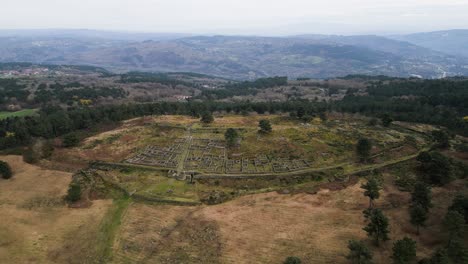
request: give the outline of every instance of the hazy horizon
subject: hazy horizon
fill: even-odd
[[[14,2],[2,3],[3,14],[0,18],[0,29],[9,30],[56,29],[82,29],[124,32],[160,33],[213,34],[240,35],[268,35],[273,36],[303,34],[337,34],[344,35],[367,34],[398,34],[418,32],[468,28],[468,1],[447,1],[443,2],[432,0],[405,1],[399,0],[393,1],[385,0],[377,2],[368,0],[330,0],[325,3],[305,0],[275,1],[259,0],[252,2],[245,0],[232,1],[214,0],[200,0],[196,1],[184,0],[163,1],[159,0],[102,0],[98,1],[84,0],[45,0],[41,1],[25,0],[18,0]]]

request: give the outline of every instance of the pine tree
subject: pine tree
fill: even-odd
[[[349,255],[348,253],[347,258],[351,263],[356,264],[372,264],[372,257],[373,257],[372,253],[369,249],[364,243],[360,241],[350,240],[348,243]]]
[[[232,128],[228,128],[225,133],[225,139],[228,147],[231,147],[235,145],[238,138],[238,134],[236,130]]]
[[[416,205],[411,206],[410,211],[410,216],[411,220],[410,220],[412,225],[416,226],[417,230],[417,234],[419,235],[420,231],[419,232],[420,228],[421,227],[425,226],[425,222],[427,221],[428,215],[428,211],[423,207],[419,204],[414,204]]]
[[[207,111],[203,113],[200,121],[205,124],[208,124],[213,122],[214,121],[214,117],[213,117],[212,113]]]
[[[392,259],[394,264],[404,264],[411,263],[416,257],[416,242],[413,240],[407,237],[404,238],[394,243]]]
[[[424,209],[427,211],[432,207],[431,196],[431,191],[430,187],[426,184],[422,182],[417,182],[414,186],[411,196],[412,204],[414,205],[418,204]]]
[[[380,192],[381,188],[375,178],[371,178],[366,184],[361,185],[361,188],[365,190],[364,195],[368,197],[369,197],[369,208],[372,208],[373,206],[373,201],[379,198],[380,196]]]
[[[360,157],[361,161],[367,161],[370,156],[370,152],[372,148],[372,144],[370,140],[366,138],[363,138],[359,140],[356,147],[357,155]]]
[[[259,124],[260,132],[267,133],[268,133],[272,131],[272,129],[271,125],[269,121],[265,119],[263,119],[259,121]]]
[[[389,226],[388,219],[383,213],[380,209],[369,209],[364,212],[365,216],[369,221],[368,225],[362,229],[367,232],[368,236],[374,238],[376,245],[379,247],[380,241],[384,241],[389,240],[388,234],[389,232]]]
[[[1,161],[0,162],[0,174],[3,179],[10,179],[12,176],[12,172],[11,168],[7,162]]]

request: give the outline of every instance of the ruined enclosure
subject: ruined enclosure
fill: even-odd
[[[187,139],[182,138],[176,140],[173,144],[168,147],[148,146],[140,153],[130,158],[125,160],[125,162],[135,164],[155,166],[167,168],[176,168],[183,152],[184,147],[187,143]]]
[[[190,137],[176,139],[172,144],[167,147],[161,147],[152,145],[148,146],[136,155],[125,160],[124,162],[134,164],[151,166],[192,171],[197,171],[203,173],[236,174],[252,174],[293,172],[311,167],[311,162],[304,159],[270,158],[265,153],[260,153],[253,158],[238,157],[228,158],[224,140],[203,138],[194,138]]]

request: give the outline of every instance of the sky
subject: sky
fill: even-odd
[[[468,0],[325,0],[320,1],[310,0],[144,0],[1,0],[0,29],[92,29],[122,31],[223,34],[268,35],[317,34],[389,34],[468,28]]]

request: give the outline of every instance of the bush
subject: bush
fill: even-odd
[[[24,150],[22,154],[24,162],[32,164],[36,163],[40,160],[45,158],[49,158],[52,154],[54,149],[50,141],[42,139],[36,139],[32,144],[28,146],[26,150]]]
[[[300,264],[302,263],[300,259],[300,258],[292,256],[288,257],[287,257],[285,261],[282,263],[287,264]]]
[[[79,139],[76,134],[72,133],[70,134],[68,134],[63,137],[63,146],[68,148],[69,147],[73,147],[78,145],[79,141]]]
[[[369,159],[371,152],[372,147],[372,143],[369,139],[365,138],[361,138],[358,142],[356,146],[356,151],[361,160],[362,161],[366,161]]]
[[[360,241],[350,240],[348,243],[348,248],[350,252],[349,253],[346,258],[352,263],[361,264],[371,264],[373,255],[371,251],[369,249],[364,243]]]
[[[206,112],[204,113],[203,113],[200,121],[205,124],[208,124],[213,122],[214,120],[214,118],[211,112]]]
[[[12,176],[12,172],[11,168],[7,162],[1,161],[0,162],[0,174],[3,179],[10,179]]]
[[[416,242],[410,238],[406,237],[394,243],[393,250],[393,256],[392,254],[393,263],[398,264],[412,263],[415,260],[416,256]]]
[[[73,183],[69,185],[69,187],[66,198],[66,200],[73,203],[81,199],[81,187],[79,184]]]
[[[263,119],[259,121],[259,124],[260,132],[264,133],[268,133],[272,131],[272,128],[269,120]]]
[[[426,183],[431,184],[442,186],[448,183],[454,179],[453,167],[449,158],[438,152],[423,152],[418,155],[417,159],[419,162],[418,170],[419,170],[423,178]]]
[[[23,153],[22,155],[24,163],[25,162],[31,164],[37,163],[39,160],[39,159],[36,154],[33,150],[32,147],[28,147]]]

